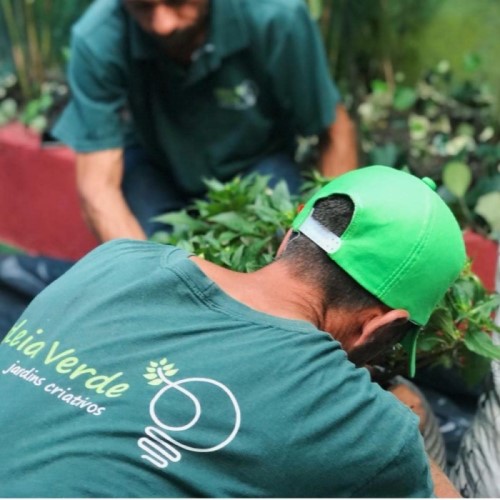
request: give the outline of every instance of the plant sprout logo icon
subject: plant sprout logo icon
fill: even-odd
[[[215,89],[214,93],[219,106],[223,108],[235,110],[243,110],[248,109],[256,105],[259,92],[257,85],[253,80],[243,80],[240,84],[233,87],[225,88],[220,87]]]
[[[149,380],[148,385],[159,385],[165,382],[163,377],[171,377],[175,375],[178,371],[178,369],[175,369],[173,363],[169,364],[167,358],[162,358],[159,362],[151,361],[149,365],[146,369],[146,374],[142,375],[148,380]]]
[[[150,402],[149,409],[150,416],[155,425],[146,427],[144,436],[138,440],[139,447],[147,453],[140,456],[160,468],[165,468],[170,462],[178,462],[181,458],[180,449],[198,453],[214,452],[228,445],[237,435],[241,421],[241,414],[238,402],[232,392],[223,384],[213,379],[202,377],[192,377],[173,381],[169,378],[179,373],[174,364],[168,362],[166,357],[158,361],[151,361],[143,377],[148,380],[148,385],[161,386]],[[202,417],[210,419],[215,418],[222,433],[210,442],[196,444],[192,442],[187,445],[186,438],[190,441],[189,432],[196,428],[202,431],[202,435],[207,436],[203,431],[205,425]],[[174,393],[183,396],[190,410],[182,413],[184,417],[182,422],[173,423],[168,421],[171,414],[164,402],[159,406],[159,402]],[[225,410],[221,412],[210,407],[203,410],[203,395],[209,390],[212,398],[216,396]]]

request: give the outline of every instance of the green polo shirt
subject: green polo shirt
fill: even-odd
[[[339,94],[330,77],[321,38],[303,0],[211,0],[208,38],[204,46],[196,53],[190,66],[186,69],[168,59],[160,50],[152,37],[143,32],[124,10],[119,0],[96,0],[73,28],[69,74],[72,98],[53,131],[55,136],[80,153],[125,147],[130,139],[128,132],[133,129],[135,137],[149,153],[155,164],[170,171],[179,187],[189,194],[196,195],[204,191],[203,178],[212,177],[227,180],[271,153],[293,151],[296,135],[317,135],[334,121]]]

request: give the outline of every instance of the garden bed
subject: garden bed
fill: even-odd
[[[31,252],[59,258],[77,259],[96,246],[97,242],[85,224],[81,214],[75,184],[74,153],[63,146],[42,147],[39,136],[18,123],[13,123],[0,128],[0,241]]]

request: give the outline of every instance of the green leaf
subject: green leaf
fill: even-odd
[[[415,114],[411,114],[408,120],[408,124],[411,138],[416,141],[420,140],[425,139],[429,133],[431,128],[431,123],[429,119],[425,116]]]
[[[255,215],[258,219],[264,222],[274,224],[276,223],[279,217],[280,213],[275,209],[263,204],[261,199],[257,199],[255,204],[249,207],[249,208]]]
[[[470,168],[465,163],[454,161],[446,164],[443,169],[442,177],[443,183],[449,191],[459,198],[463,197],[467,191],[472,181],[472,174]]]
[[[253,234],[255,230],[254,224],[249,222],[241,215],[235,212],[227,212],[219,214],[210,217],[210,221],[215,222],[224,226],[231,230],[241,234]]]
[[[475,212],[482,216],[487,222],[490,227],[493,231],[500,231],[500,192],[491,192],[480,197],[475,208]]]
[[[157,375],[156,373],[146,373],[148,374],[144,374],[143,377],[149,380],[153,380],[159,377]]]
[[[463,65],[466,70],[472,72],[477,71],[480,67],[482,63],[481,57],[479,54],[475,53],[466,53],[463,59]]]
[[[433,312],[428,323],[427,324],[424,329],[424,335],[435,335],[438,331],[445,335],[445,339],[453,339],[455,335],[455,328],[452,316],[450,310],[447,308],[439,306]]]
[[[394,97],[394,108],[399,111],[405,111],[411,108],[415,103],[417,99],[417,92],[413,87],[397,87]]]
[[[14,118],[18,111],[18,107],[16,102],[15,100],[11,98],[7,98],[0,102],[0,111],[4,114],[7,119],[11,119]]]
[[[244,269],[244,263],[242,260],[242,258],[245,247],[242,245],[235,251],[231,258],[231,264],[232,268],[236,270],[241,271]]]
[[[500,306],[500,294],[494,294],[483,302],[475,306],[471,312],[474,314],[480,314],[484,316],[488,316]]]
[[[491,366],[491,361],[487,358],[480,356],[473,352],[465,350],[464,355],[464,360],[461,370],[461,374],[468,386],[473,387],[483,382],[490,372]]]
[[[158,216],[153,218],[154,221],[160,222],[165,224],[169,224],[175,227],[178,226],[183,226],[188,229],[192,231],[202,231],[208,228],[208,226],[206,223],[194,218],[187,214],[186,209],[178,212],[173,212]]]
[[[46,117],[42,115],[37,115],[39,116],[36,116],[27,123],[28,127],[32,130],[39,134],[41,133],[47,128],[48,122]]]
[[[45,93],[41,95],[39,99],[38,104],[40,110],[43,111],[47,110],[53,104],[53,100],[52,96],[48,93]]]
[[[442,338],[435,336],[427,336],[419,335],[417,346],[418,351],[429,352],[439,347],[443,347],[446,343]]]
[[[486,333],[477,329],[476,331],[466,331],[464,338],[464,343],[469,350],[484,357],[494,360],[500,359],[500,346],[494,344],[490,336]]]
[[[388,88],[388,84],[384,81],[382,80],[376,79],[371,82],[371,87],[373,92],[376,93],[383,93],[387,92]]]
[[[461,313],[469,310],[472,306],[474,301],[475,295],[475,284],[468,280],[458,280],[453,286],[449,292],[450,295],[453,300],[454,304],[456,310]]]
[[[287,185],[285,181],[279,181],[276,185],[272,193],[271,198],[273,206],[280,212],[286,212],[292,210],[293,206],[290,200],[290,194]]]
[[[220,243],[224,246],[229,244],[231,241],[239,236],[238,233],[236,233],[232,231],[225,231],[220,234],[219,239]]]
[[[162,244],[175,244],[171,233],[164,231],[156,231],[151,237],[151,241]]]
[[[222,191],[226,189],[226,185],[214,178],[209,178],[211,179],[204,179],[203,181],[207,187],[208,190],[211,191],[217,192]]]

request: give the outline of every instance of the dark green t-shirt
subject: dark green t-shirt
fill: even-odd
[[[278,318],[252,310],[224,294],[180,249],[148,242],[117,240],[98,247],[37,297],[0,344],[0,494],[5,497],[337,497],[428,497],[432,492],[429,471],[415,415],[392,396],[371,382],[367,370],[352,366],[337,341],[307,322]]]
[[[54,135],[77,151],[85,152],[124,147],[130,126],[159,167],[170,169],[179,187],[189,194],[199,194],[205,189],[201,179],[213,177],[226,180],[273,153],[293,151],[295,135],[315,135],[326,129],[334,120],[339,94],[331,79],[321,38],[303,0],[211,0],[210,26],[207,42],[199,51],[188,69],[182,68],[164,55],[153,41],[125,12],[119,0],[96,0],[72,31],[71,57],[68,76],[73,98],[55,127]]]

